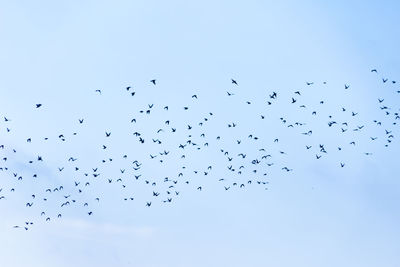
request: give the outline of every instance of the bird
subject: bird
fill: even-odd
[[[134,99],[129,97],[136,94],[131,86],[122,87],[120,93],[136,103],[131,105],[122,101],[117,103],[127,112],[118,115],[116,110],[104,110],[109,113],[104,117],[98,116],[99,127],[109,127],[110,119],[116,126],[112,130],[115,134],[111,139],[111,127],[105,131],[106,142],[102,141],[104,130],[83,125],[84,119],[91,122],[96,113],[81,114],[81,118],[72,118],[79,127],[61,124],[65,132],[55,135],[56,141],[27,130],[21,142],[37,154],[20,155],[11,147],[0,145],[7,156],[0,158],[0,171],[16,180],[17,185],[6,191],[0,188],[2,203],[13,200],[5,194],[18,191],[20,184],[37,183],[21,204],[34,211],[37,206],[42,220],[48,218],[54,221],[53,213],[59,218],[68,215],[58,210],[48,210],[46,206],[67,209],[89,207],[107,208],[99,202],[99,185],[106,184],[101,194],[119,194],[118,200],[128,204],[134,199],[133,194],[142,186],[152,188],[139,193],[145,197],[142,204],[147,207],[161,203],[174,203],[182,190],[202,191],[214,178],[221,182],[220,188],[222,192],[241,188],[244,192],[258,185],[267,190],[267,178],[280,169],[281,174],[296,173],[290,164],[296,161],[290,157],[294,149],[301,148],[294,154],[304,161],[317,159],[316,163],[331,164],[338,169],[351,164],[341,157],[339,161],[333,160],[341,153],[347,153],[351,150],[364,156],[375,157],[373,146],[391,146],[396,140],[397,128],[393,127],[400,118],[399,107],[384,98],[387,93],[380,95],[377,104],[375,96],[376,113],[374,119],[350,110],[358,108],[349,100],[345,106],[339,101],[334,102],[329,98],[323,99],[326,95],[321,91],[316,95],[311,86],[315,82],[306,82],[307,92],[301,90],[284,92],[277,89],[258,96],[247,89],[238,93],[233,89],[214,96],[217,101],[225,99],[218,110],[209,110],[213,106],[209,99],[198,98],[195,90],[175,103],[166,98],[148,98],[138,93]],[[10,145],[18,145],[16,136],[12,135],[15,118],[9,119],[10,114],[5,114],[2,130],[11,131],[10,137],[15,139]],[[94,157],[91,162],[101,162],[101,165],[86,165],[89,161],[75,149],[80,143]],[[49,165],[55,186],[47,187],[42,179],[47,174],[40,172]],[[24,174],[14,166],[21,160],[32,165],[24,169]],[[390,84],[396,82],[377,76],[376,81]],[[338,91],[338,99],[355,97]],[[47,153],[43,140],[56,154]],[[95,215],[92,210],[84,210],[83,215]],[[298,137],[304,138],[304,142],[290,142]],[[16,224],[16,226],[31,228],[30,224]],[[342,82],[345,89],[350,89],[350,84]],[[85,144],[85,136],[92,139]],[[232,84],[238,85],[235,79],[231,79]],[[274,125],[274,120],[283,126]],[[46,106],[39,114],[47,111]],[[186,153],[179,153],[181,148]],[[124,135],[123,129],[129,134]],[[156,84],[155,78],[151,83]],[[43,191],[36,192],[36,188]],[[36,151],[35,147],[42,148]],[[90,151],[92,143],[94,148]]]

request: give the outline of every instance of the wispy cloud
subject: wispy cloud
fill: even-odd
[[[101,223],[88,221],[77,219],[66,219],[61,222],[57,227],[58,229],[59,227],[63,228],[69,232],[84,232],[87,234],[118,235],[130,235],[139,237],[146,238],[152,237],[156,233],[156,229],[152,227],[144,227],[124,225],[112,223]]]

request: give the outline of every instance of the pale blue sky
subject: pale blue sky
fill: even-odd
[[[17,157],[7,150],[0,152],[10,158],[7,165],[27,177],[35,171],[41,178],[37,181],[25,178],[22,187],[8,174],[0,172],[1,184],[7,198],[0,201],[0,266],[7,266],[235,266],[353,266],[398,266],[400,251],[399,209],[400,189],[398,170],[398,125],[393,126],[379,109],[378,96],[394,112],[399,111],[400,54],[399,3],[391,1],[220,1],[57,1],[0,1],[0,117],[7,116],[12,121],[0,123],[0,143],[17,150]],[[117,179],[120,166],[127,166],[120,157],[125,154],[149,164],[142,176],[153,178],[176,174],[182,160],[173,158],[160,167],[152,167],[148,154],[159,152],[151,147],[137,145],[130,133],[139,130],[150,135],[168,118],[181,129],[202,120],[206,115],[211,119],[205,130],[214,144],[189,158],[183,163],[189,168],[202,170],[210,164],[215,168],[209,177],[188,176],[191,185],[179,187],[181,195],[168,205],[154,201],[151,208],[144,207],[152,188],[137,184],[131,192],[136,200],[127,203],[120,199],[129,195],[116,186],[107,184],[105,177]],[[43,194],[42,189],[64,184],[66,190],[74,190],[73,182],[79,179],[72,170],[59,174],[56,167],[72,165],[65,160],[76,155],[81,169],[96,167],[109,154],[114,158],[114,165],[102,168],[102,180],[94,181],[84,196],[75,196],[80,200],[90,202],[95,215],[89,217],[83,207],[65,209],[62,219],[45,223],[39,214],[43,207],[54,216],[59,210],[56,198],[28,210],[25,205],[32,193]],[[235,153],[246,152],[250,155],[261,146],[245,139],[250,132],[256,134],[267,150],[274,154],[276,167],[269,172],[267,190],[259,185],[225,191],[218,178],[230,179],[225,160],[217,151],[222,147]],[[328,115],[356,126],[362,124],[366,127],[359,133],[349,131],[347,137],[327,127]],[[280,123],[279,117],[305,122],[314,132],[310,140]],[[322,143],[331,149],[328,156],[316,161],[313,153],[309,154],[303,146],[310,143],[316,146]],[[137,111],[152,103],[156,104],[151,119],[141,120],[136,127],[128,123],[132,117],[141,118]],[[186,136],[185,130],[175,135],[165,133],[166,149],[173,151]],[[296,90],[303,92],[297,99],[310,108],[302,113],[289,102]],[[340,154],[333,151],[337,144],[357,140],[357,146]],[[36,225],[25,232],[11,227],[30,218]],[[395,137],[390,147],[384,148],[384,129],[391,129]],[[279,92],[278,104],[267,108],[266,101],[272,91]],[[32,167],[25,163],[39,154],[44,157],[45,163]],[[343,106],[360,114],[354,118],[340,112]],[[124,89],[129,85],[138,93],[133,99]],[[380,119],[386,125],[377,129],[372,119]],[[382,84],[383,77],[398,81],[398,84]],[[238,150],[234,143],[240,138],[246,146]],[[224,136],[222,145],[215,145],[216,135]],[[293,167],[293,173],[281,172],[281,166]],[[227,123],[238,122],[238,129],[227,129]],[[65,144],[56,139],[59,134],[67,135]],[[101,150],[102,143],[109,146],[105,156]],[[18,192],[10,195],[9,188],[18,186]],[[105,139],[104,131],[112,131],[111,139]],[[370,143],[370,136],[380,136],[376,143]],[[162,111],[164,105],[170,105],[169,114]],[[234,91],[235,96],[228,98],[225,91]],[[237,79],[239,86],[231,85],[231,78]],[[189,112],[182,114],[183,106],[190,106]],[[318,109],[318,119],[309,114]],[[270,141],[279,136],[279,146]],[[198,185],[204,186],[202,193],[195,190]],[[91,200],[99,196],[102,200],[97,204]],[[265,123],[259,119],[260,113],[266,116]],[[78,118],[85,118],[84,125],[79,125]],[[148,82],[157,78],[157,87]],[[306,81],[314,81],[314,86],[306,86]],[[345,92],[343,84],[349,84],[351,88]],[[279,155],[279,150],[287,151],[287,156]],[[341,161],[347,162],[345,168],[338,166]],[[96,88],[102,90],[101,97],[95,93]],[[35,109],[35,103],[42,103],[43,107]],[[191,98],[192,94],[199,95],[198,101]],[[206,114],[211,111],[215,114],[214,119]],[[13,129],[11,133],[4,131],[7,126]],[[49,142],[43,142],[43,137],[50,137]],[[32,144],[24,142],[30,136]],[[379,74],[370,73],[375,67]]]

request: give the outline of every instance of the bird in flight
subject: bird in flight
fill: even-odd
[[[166,99],[141,99],[142,95],[138,93],[134,98],[134,88],[130,86],[124,86],[116,94],[128,95],[129,99],[137,101],[146,107],[135,109],[135,105],[130,106],[125,119],[129,126],[136,126],[127,133],[133,140],[127,140],[126,147],[121,147],[117,155],[113,149],[114,138],[123,136],[119,131],[117,136],[110,138],[112,129],[104,128],[110,131],[105,131],[106,142],[102,139],[101,143],[96,143],[96,152],[102,157],[97,160],[101,165],[85,166],[84,161],[77,151],[70,155],[63,157],[65,162],[60,162],[58,166],[54,166],[56,176],[69,176],[73,173],[72,179],[54,179],[54,182],[71,183],[69,187],[67,184],[43,187],[44,198],[37,192],[32,191],[23,202],[27,208],[34,209],[39,206],[44,213],[42,219],[46,220],[47,215],[54,211],[45,210],[44,201],[50,202],[58,198],[51,198],[50,194],[54,195],[62,192],[61,197],[68,198],[67,202],[57,204],[64,208],[77,206],[90,207],[101,203],[86,198],[85,189],[96,188],[97,183],[103,183],[113,190],[121,189],[121,200],[133,200],[133,192],[128,192],[130,185],[129,177],[134,177],[133,181],[150,187],[148,198],[138,204],[148,207],[163,203],[175,202],[175,198],[179,195],[178,187],[185,186],[193,191],[206,191],[207,186],[206,179],[200,184],[196,184],[199,180],[191,180],[190,174],[200,176],[213,177],[216,169],[219,176],[222,169],[226,172],[221,184],[222,191],[233,191],[240,188],[247,190],[253,185],[264,185],[268,183],[264,178],[269,177],[269,170],[276,168],[289,173],[295,173],[294,169],[277,162],[281,157],[287,157],[286,163],[291,158],[290,146],[282,152],[281,144],[285,145],[286,135],[281,132],[272,132],[276,129],[267,124],[280,117],[273,117],[289,106],[292,112],[281,116],[280,121],[285,127],[278,131],[290,131],[295,139],[297,134],[307,142],[302,144],[299,151],[304,153],[304,160],[307,156],[312,160],[324,161],[325,165],[332,153],[342,153],[348,149],[373,157],[376,153],[364,152],[370,150],[357,151],[358,147],[363,147],[362,137],[367,139],[369,145],[389,145],[395,141],[396,128],[390,127],[391,123],[395,124],[400,117],[397,107],[392,105],[390,99],[385,101],[382,94],[378,99],[379,104],[374,101],[378,108],[390,113],[382,113],[382,116],[388,115],[384,121],[382,117],[376,117],[373,126],[382,126],[381,130],[368,133],[369,127],[368,121],[363,121],[362,110],[359,116],[352,110],[351,101],[345,108],[331,99],[325,101],[319,101],[324,95],[315,98],[307,99],[307,94],[315,94],[313,86],[307,87],[307,92],[301,90],[297,91],[291,90],[291,95],[286,95],[277,89],[270,93],[260,92],[264,95],[245,95],[245,91],[239,93],[233,98],[229,97],[225,99],[224,108],[229,117],[213,115],[207,104],[207,99],[203,102],[203,98],[193,93],[187,95],[186,102],[174,107],[172,103],[168,103]],[[222,152],[223,156],[221,160],[215,161],[215,165],[194,166],[189,163],[197,157],[196,153],[206,153],[212,149]],[[92,136],[104,137],[104,131],[100,130],[98,135],[92,127],[87,128],[83,125],[55,135],[56,139],[64,141],[72,146],[75,138],[67,138],[73,135],[80,135],[78,130],[93,130]],[[151,168],[162,168],[167,165],[165,172],[172,170],[173,174],[161,172],[163,177],[155,177],[146,173],[146,168],[143,168],[140,159],[144,160],[143,167],[152,159]],[[49,156],[40,150],[40,156],[35,155],[25,161],[35,168],[35,164],[44,164]],[[326,133],[330,143],[318,146],[317,140],[326,136],[321,134],[320,130],[316,124],[320,123],[327,124]],[[24,144],[31,147],[41,138],[26,132],[23,138]],[[261,127],[266,127],[258,129],[256,124],[248,130],[242,120],[251,120],[256,118]],[[17,170],[10,171],[10,177],[22,183],[26,181]],[[333,163],[335,168],[342,168],[351,164],[343,158]],[[230,128],[228,134],[223,128],[221,132],[210,131],[209,122],[215,120],[211,127]],[[34,180],[39,181],[41,176],[38,169],[34,169],[27,177],[38,178]],[[351,140],[337,138],[333,135],[329,136],[328,129],[334,134],[344,136],[352,134]],[[385,82],[390,85],[392,80],[381,76],[374,78],[380,83]],[[140,150],[131,149],[131,143],[142,144],[145,149]],[[2,202],[10,199],[0,187],[0,198]],[[79,125],[84,123],[84,119],[92,121],[89,113],[79,119]],[[242,112],[243,116],[235,117],[230,107]],[[142,128],[144,119],[140,112],[153,127]],[[249,175],[260,175],[254,178],[252,185],[244,186],[250,184],[253,178],[243,178],[246,180],[239,181],[240,177],[249,177]],[[256,142],[263,144],[271,143],[270,149],[258,147]],[[338,86],[349,90],[351,85],[341,82]],[[84,216],[93,215],[91,210],[83,210]],[[13,122],[4,117],[4,122],[11,127]],[[4,157],[0,163],[8,163],[11,158]],[[272,108],[271,113],[265,110],[261,111],[261,107]],[[263,129],[267,129],[272,135],[264,135]],[[267,152],[260,154],[254,154],[251,150]],[[50,216],[52,222],[61,216]],[[238,86],[237,80],[231,79],[232,84]],[[184,120],[179,116],[183,113],[188,117]],[[0,165],[0,171],[7,170],[4,165]],[[230,92],[226,91],[228,96],[233,96],[235,91]],[[44,104],[46,108],[36,115],[40,115],[49,108]],[[339,111],[341,117],[336,117],[335,110]],[[118,171],[115,176],[111,173],[114,169]],[[156,79],[149,81],[156,86]],[[7,149],[5,145],[0,145],[0,149]],[[101,94],[101,90],[95,90],[96,94]],[[42,104],[36,104],[36,108],[42,107]],[[172,143],[170,139],[173,135],[175,139]],[[301,117],[304,110],[307,116]],[[176,154],[179,150],[186,153]],[[306,82],[308,86],[315,82]],[[154,141],[145,143],[145,139]],[[7,128],[0,126],[0,131]],[[225,98],[223,92],[219,97]],[[321,85],[316,81],[314,86]],[[213,161],[211,154],[208,160]],[[381,102],[385,102],[385,106],[381,106]],[[338,104],[332,108],[330,104]],[[291,105],[297,103],[302,106]],[[274,153],[280,155],[275,158]],[[71,155],[77,156],[79,160],[73,157]],[[54,215],[61,214],[55,211]],[[227,164],[221,164],[222,160]],[[109,170],[105,174],[104,169]],[[352,88],[357,86],[351,84]],[[145,155],[140,153],[146,151]],[[342,97],[352,97],[347,95]],[[167,107],[171,107],[170,112]],[[198,113],[201,108],[202,113]],[[235,150],[240,147],[240,151]],[[14,188],[9,191],[14,192]],[[177,113],[176,110],[182,111]],[[60,149],[58,153],[62,153]]]

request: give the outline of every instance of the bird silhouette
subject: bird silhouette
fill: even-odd
[[[260,91],[260,96],[252,93],[250,87],[239,92],[226,90],[227,96],[216,94],[214,99],[223,103],[218,110],[211,110],[212,102],[209,98],[198,97],[199,91],[180,96],[179,103],[165,97],[136,94],[130,85],[115,91],[115,100],[120,93],[122,98],[129,94],[136,97],[128,99],[136,104],[126,104],[122,101],[115,104],[127,109],[125,114],[119,114],[111,109],[105,118],[94,112],[82,113],[78,120],[80,126],[68,125],[68,120],[48,126],[54,130],[48,132],[41,128],[28,130],[22,134],[14,124],[17,119],[10,120],[6,114],[0,131],[8,132],[15,144],[28,147],[34,152],[27,156],[1,143],[0,148],[4,155],[0,159],[0,171],[16,181],[14,188],[0,189],[0,199],[3,204],[13,200],[8,195],[24,186],[28,192],[20,197],[24,206],[32,211],[38,210],[42,221],[58,221],[68,217],[64,210],[74,209],[86,216],[95,216],[93,207],[108,209],[100,201],[100,194],[117,194],[117,200],[147,207],[177,202],[181,191],[191,192],[207,190],[215,178],[222,191],[232,193],[240,188],[244,192],[251,192],[253,186],[261,186],[261,190],[267,190],[268,178],[279,171],[279,175],[296,175],[296,157],[300,157],[302,163],[331,164],[335,168],[351,169],[351,161],[347,151],[374,158],[379,147],[388,147],[395,143],[400,112],[392,100],[377,91],[378,101],[373,102],[376,106],[369,107],[374,117],[369,117],[361,110],[357,111],[357,101],[344,103],[331,98],[321,89],[322,83],[306,82],[307,90],[286,91],[276,88],[271,92]],[[350,99],[357,94],[356,90],[338,92],[338,99]],[[396,80],[374,76],[376,81],[385,83],[388,91]],[[102,130],[95,127],[87,127],[86,120],[99,122],[99,127],[106,127],[105,140]],[[53,112],[50,105],[36,114],[44,119],[44,114]],[[49,174],[42,169],[46,167],[53,169],[51,182],[45,178]],[[93,159],[89,159],[79,149],[88,150],[88,155],[93,155]],[[20,228],[27,227],[32,228],[31,224],[15,223]],[[19,161],[30,167],[21,171]],[[43,144],[44,140],[52,149],[51,153]],[[26,186],[32,182],[37,183],[35,187]],[[350,85],[342,82],[345,89],[349,89]],[[231,79],[232,84],[238,85],[235,79]],[[102,90],[94,90],[100,95]],[[111,138],[111,128],[115,135]],[[43,104],[36,104],[37,109]],[[139,190],[141,195],[134,195]],[[49,135],[54,134],[55,140]],[[156,84],[155,78],[151,83]]]

